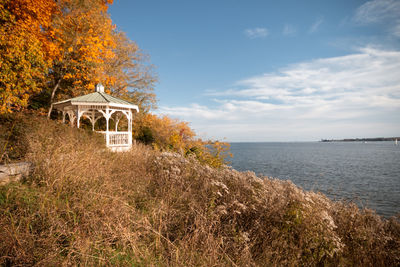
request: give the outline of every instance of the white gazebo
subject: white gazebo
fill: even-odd
[[[132,145],[132,135],[133,111],[139,112],[138,106],[124,100],[109,95],[104,92],[104,87],[99,83],[96,87],[95,92],[85,95],[54,103],[53,108],[61,112],[63,116],[63,121],[65,124],[66,115],[68,115],[70,124],[75,125],[79,128],[81,117],[86,118],[91,122],[92,130],[104,134],[107,147],[114,151],[126,151],[130,149]],[[106,130],[95,130],[95,123],[101,118],[105,118],[106,122]],[[118,131],[118,125],[123,116],[125,116],[128,122],[127,131]],[[110,130],[110,119],[114,121],[115,130]]]

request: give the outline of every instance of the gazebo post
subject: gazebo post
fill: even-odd
[[[128,119],[128,131],[131,132],[132,132],[132,124],[131,126],[132,122],[132,113],[129,109],[128,114],[129,114]]]
[[[94,131],[95,127],[95,121],[96,123],[95,118],[95,112],[96,111],[92,110],[92,121],[91,119],[92,125],[92,131]]]
[[[80,114],[81,116],[80,112],[80,108],[78,107],[80,107],[78,104],[77,109],[77,115],[76,113],[77,121],[77,128],[80,128],[80,116],[81,118]]]
[[[109,146],[109,116],[110,118],[109,113],[109,109],[107,106],[106,111],[106,118],[105,116],[106,122],[106,145]]]
[[[128,126],[129,138],[129,145],[132,145],[132,125],[133,121],[132,116],[132,112],[133,111],[129,110]]]
[[[74,125],[75,120],[76,118],[75,114],[73,110],[68,110],[67,112],[70,122],[70,126],[73,127]]]

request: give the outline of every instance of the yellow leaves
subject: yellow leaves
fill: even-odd
[[[179,151],[184,148],[183,136],[181,133],[186,130],[181,127],[186,125],[176,120],[173,120],[166,116],[160,118],[155,115],[151,114],[144,114],[141,118],[139,127],[146,127],[151,129],[154,136],[156,146],[163,150],[174,150]],[[186,131],[190,131],[187,128]]]
[[[46,27],[50,24],[53,9],[55,5],[53,0],[39,0],[35,1],[23,0],[5,0],[0,5],[0,19],[2,23],[0,30],[0,60],[1,64],[0,73],[0,88],[5,89],[0,91],[0,112],[9,112],[26,107],[29,96],[41,90],[40,86],[43,81],[45,74],[50,63],[52,54],[54,49],[47,37]]]
[[[177,133],[173,133],[169,138],[169,142],[171,143],[173,147],[180,147],[182,145],[182,141],[180,137]]]
[[[54,77],[63,77],[71,84],[75,86],[69,90],[74,90],[82,93],[91,88],[91,84],[95,81],[101,82],[104,84],[110,84],[113,82],[111,76],[105,72],[106,59],[115,57],[113,50],[115,46],[113,35],[114,25],[105,11],[109,1],[87,0],[61,0],[57,2],[58,7],[61,12],[54,18],[53,26],[56,30],[56,37],[55,42],[59,46],[59,50],[63,54],[54,63],[57,67],[53,67]],[[56,72],[63,72],[61,75]]]
[[[33,1],[27,0],[15,0],[11,1],[6,1],[5,8],[9,10],[13,15],[15,27],[26,32],[28,32],[35,36],[33,37],[41,41],[41,45],[44,50],[48,52],[54,52],[54,50],[48,47],[51,43],[47,37],[48,31],[51,21],[52,16],[56,11],[56,6],[54,0],[37,0]],[[52,53],[46,53],[45,57],[52,58]]]
[[[73,75],[70,73],[66,73],[63,77],[63,79],[69,79],[73,78]]]

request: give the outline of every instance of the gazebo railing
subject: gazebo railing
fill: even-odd
[[[128,132],[116,132],[108,131],[110,132],[104,131],[98,131],[98,132],[103,134],[105,138],[107,145],[112,147],[113,146],[128,146],[132,145],[132,133],[127,131]]]

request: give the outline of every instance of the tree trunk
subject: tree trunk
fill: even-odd
[[[47,117],[50,118],[51,113],[53,108],[53,103],[55,95],[56,92],[59,87],[60,84],[62,79],[60,78],[59,78],[54,88],[53,88],[50,100],[50,105]]]

